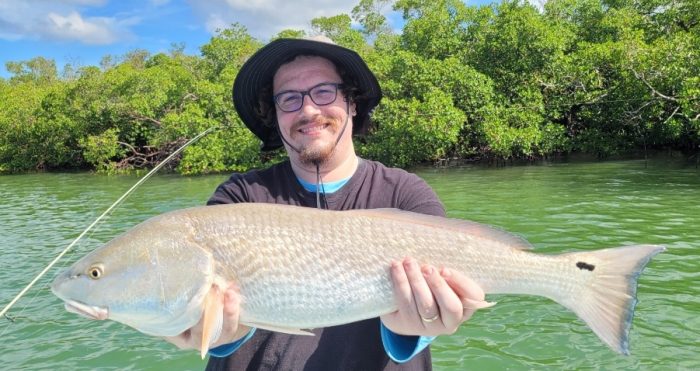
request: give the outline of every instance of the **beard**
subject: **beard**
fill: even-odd
[[[304,146],[300,149],[299,158],[301,162],[305,165],[317,165],[321,166],[330,159],[336,146],[329,143],[323,143],[326,145],[320,146]]]
[[[338,140],[337,136],[341,130],[342,124],[339,119],[318,115],[311,118],[298,121],[292,127],[290,138],[293,140],[299,137],[298,129],[303,126],[313,122],[320,123],[327,125],[323,130],[332,134],[332,138],[328,141],[325,140],[321,141],[317,140],[307,144],[302,144],[298,147],[299,159],[305,165],[321,165],[327,162],[332,156],[335,150]]]

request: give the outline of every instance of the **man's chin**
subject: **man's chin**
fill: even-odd
[[[328,161],[331,157],[334,150],[334,146],[328,145],[321,146],[314,146],[304,147],[300,149],[299,158],[302,163],[306,165],[321,165]]]

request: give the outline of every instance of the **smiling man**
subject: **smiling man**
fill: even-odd
[[[234,174],[216,189],[208,204],[247,202],[279,203],[336,210],[382,208],[395,208],[444,217],[444,208],[431,188],[415,174],[357,157],[351,136],[367,131],[370,123],[369,114],[382,98],[377,79],[357,53],[334,44],[325,38],[311,39],[278,39],[262,48],[243,65],[234,83],[233,92],[234,104],[243,122],[262,142],[263,151],[284,147],[290,159],[266,169]],[[423,370],[432,368],[428,346],[435,336],[452,333],[473,314],[475,307],[485,306],[483,291],[468,278],[456,272],[427,265],[422,266],[414,259],[407,257],[387,267],[391,273],[398,310],[378,318],[312,331],[317,336],[302,336],[251,328],[238,323],[241,301],[234,282],[224,296],[224,330],[212,349],[207,369],[350,370]],[[182,335],[168,340],[183,348],[200,348],[202,327],[201,323]]]
[[[346,130],[350,121],[350,117],[356,115],[356,104],[343,95],[344,85],[332,62],[324,58],[316,56],[300,56],[280,66],[273,78],[273,100],[276,105],[276,116],[279,133],[285,144],[295,174],[309,181],[316,181],[316,164],[323,167],[325,181],[334,181],[353,172],[357,166],[358,160],[354,153],[351,130]],[[338,90],[343,97],[338,99]]]

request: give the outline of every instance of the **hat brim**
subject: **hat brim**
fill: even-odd
[[[362,99],[357,101],[356,114],[353,118],[353,133],[364,132],[368,123],[368,115],[381,99],[382,95],[378,81],[364,61],[355,51],[327,42],[304,39],[291,39],[281,38],[273,41],[260,49],[243,64],[234,82],[232,95],[234,105],[242,121],[256,136],[262,140],[262,150],[272,150],[283,146],[276,127],[265,126],[256,113],[258,105],[258,92],[265,86],[271,83],[274,75],[280,66],[294,57],[300,55],[315,55],[326,58],[346,71],[354,79]]]

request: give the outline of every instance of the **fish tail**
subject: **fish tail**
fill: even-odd
[[[583,284],[571,297],[559,301],[579,316],[594,332],[603,342],[620,354],[629,355],[629,333],[636,303],[637,280],[643,269],[653,256],[665,250],[664,246],[652,245],[634,245],[593,251],[567,254],[575,264],[577,274],[581,274]]]

